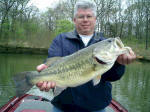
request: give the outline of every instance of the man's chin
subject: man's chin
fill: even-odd
[[[90,34],[91,34],[91,31],[89,30],[85,30],[81,32],[85,35]]]

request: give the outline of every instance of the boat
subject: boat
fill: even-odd
[[[43,97],[34,95],[26,94],[23,95],[19,97],[16,97],[16,96],[11,99],[8,103],[4,105],[0,108],[0,112],[51,112],[51,109],[52,105],[49,100]],[[113,99],[110,104],[106,109],[106,112],[128,112],[127,109],[126,109],[119,103]]]

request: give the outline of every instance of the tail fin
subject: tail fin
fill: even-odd
[[[16,95],[19,96],[23,95],[24,94],[29,91],[32,87],[33,86],[31,82],[30,84],[30,77],[28,76],[31,76],[32,77],[34,73],[34,75],[38,74],[36,75],[40,74],[36,71],[27,71],[25,72],[17,73],[13,78],[14,83],[16,88]]]

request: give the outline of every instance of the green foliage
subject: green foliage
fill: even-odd
[[[19,22],[15,22],[15,23],[12,29],[12,34],[14,36],[10,38],[25,38],[25,34],[24,36],[25,32],[25,29],[21,26]]]
[[[39,28],[38,23],[37,23],[34,21],[30,21],[26,22],[23,24],[24,28],[26,31],[27,32],[32,34],[33,33],[37,33],[37,31]]]
[[[4,22],[1,26],[1,35],[0,33],[1,37],[1,38],[6,39],[9,37],[10,33],[9,30],[10,32],[9,26],[9,22]]]
[[[122,38],[122,40],[125,45],[126,46],[130,46],[136,54],[137,56],[150,57],[149,48],[147,51],[145,48],[145,39],[142,38],[141,40],[137,39],[133,36],[125,38]]]
[[[0,39],[0,44],[6,45],[15,44],[12,46],[39,47],[48,47],[53,38],[57,35],[61,33],[70,31],[74,29],[74,24],[70,21],[74,19],[73,18],[73,11],[76,0],[66,0],[62,2],[59,2],[55,8],[50,9],[44,13],[40,14],[37,8],[26,4],[30,1],[28,0],[7,0],[0,2]],[[128,43],[135,46],[139,46],[143,49],[145,49],[146,44],[149,49],[150,38],[149,40],[150,34],[149,29],[150,24],[149,20],[150,16],[150,5],[148,0],[141,1],[141,0],[136,1],[130,0],[126,5],[126,10],[121,5],[122,0],[117,1],[115,0],[94,0],[98,6],[97,9],[97,31],[103,32],[106,37],[115,37],[119,36],[123,39]],[[134,48],[140,48],[136,47]]]
[[[73,30],[74,28],[74,24],[68,20],[57,20],[56,23],[55,35],[57,35],[63,32],[67,32]]]
[[[19,28],[15,31],[15,33],[17,38],[24,38],[25,37],[24,32],[25,34],[25,30],[21,27]]]

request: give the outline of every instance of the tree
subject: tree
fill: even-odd
[[[57,35],[61,33],[70,31],[74,29],[74,24],[68,20],[57,20],[56,22],[56,26],[57,26],[55,30],[55,34]]]
[[[4,32],[7,36],[7,32],[8,32],[10,27],[9,26],[9,15],[10,11],[13,6],[15,2],[15,0],[0,0],[0,4],[1,8],[0,9],[1,13],[0,11],[1,15],[1,21],[0,25],[1,23],[0,32],[0,36],[2,36],[3,32],[4,30]]]

